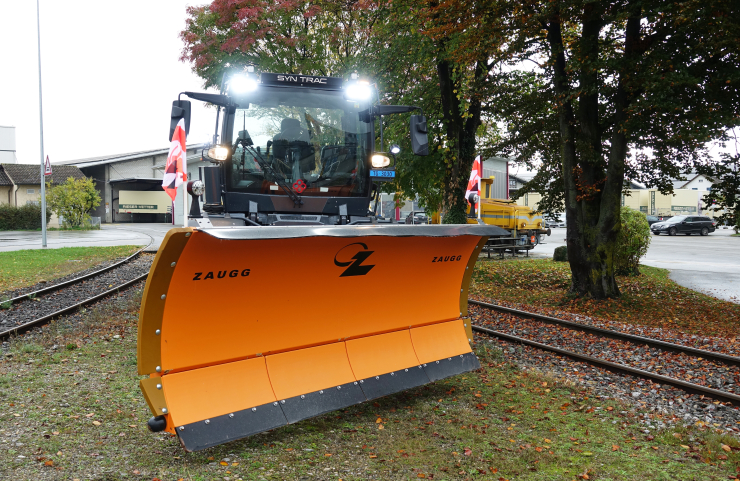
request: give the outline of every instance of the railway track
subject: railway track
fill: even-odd
[[[530,346],[593,365],[615,373],[632,375],[678,388],[686,392],[710,397],[718,401],[730,402],[735,406],[740,406],[740,395],[649,371],[625,364],[613,362],[547,344],[523,337],[473,324],[473,330],[484,335],[497,337],[506,341]],[[660,350],[683,354],[701,360],[711,361],[730,366],[740,366],[740,358],[710,351],[688,347],[659,340],[590,326],[556,318],[473,300],[468,300],[471,304],[491,310],[515,315],[521,317],[534,319],[545,323],[583,332],[603,338],[610,338],[640,346],[646,345]]]
[[[56,318],[73,312],[82,307],[99,301],[146,279],[149,270],[148,265],[132,266],[144,250],[155,240],[150,236],[151,240],[149,244],[123,260],[106,267],[51,286],[11,298],[13,308],[9,310],[0,310],[0,340],[25,332],[33,328],[41,326]]]

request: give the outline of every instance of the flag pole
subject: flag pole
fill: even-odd
[[[42,95],[41,66],[40,37],[40,23],[39,0],[37,0],[37,24],[39,79],[39,110],[40,132],[40,180],[41,214],[42,236],[42,248],[47,248],[47,243],[46,207],[45,190],[45,162],[44,149],[43,126]]]
[[[188,220],[187,181],[187,145],[186,149],[183,153],[183,159],[182,163],[183,173],[183,183],[181,187],[183,196],[183,227],[188,227]]]

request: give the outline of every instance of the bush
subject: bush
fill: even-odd
[[[28,204],[18,207],[12,206],[8,204],[0,204],[0,230],[36,230],[41,228],[41,205]],[[47,208],[47,225],[51,217],[51,210]]]
[[[567,247],[565,246],[558,246],[560,247],[556,247],[554,251],[553,260],[557,262],[567,262],[568,258],[567,257]]]
[[[622,207],[620,215],[621,221],[621,229],[618,235],[617,240],[614,257],[614,266],[615,274],[620,275],[639,275],[639,261],[647,252],[651,239],[651,234],[649,225],[645,214],[628,207]]]
[[[87,213],[96,207],[100,204],[101,199],[94,185],[93,180],[88,178],[76,179],[69,177],[65,183],[53,187],[50,182],[47,185],[47,201],[51,210],[56,213],[58,217],[62,218],[65,227],[80,227],[89,222],[90,217]]]

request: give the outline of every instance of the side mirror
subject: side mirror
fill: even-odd
[[[252,146],[253,142],[247,130],[240,130],[238,134],[238,140],[239,140],[243,141],[244,145],[248,146]]]
[[[412,115],[410,118],[410,133],[412,150],[415,155],[425,156],[429,154],[427,128],[427,121],[425,116],[421,115]]]
[[[189,132],[189,129],[191,113],[191,102],[186,100],[175,100],[172,105],[170,128],[168,141],[171,141],[178,123],[180,119],[184,119],[186,136]]]

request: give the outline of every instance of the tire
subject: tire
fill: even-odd
[[[661,234],[660,233],[656,231],[657,232],[653,232],[653,234],[657,236],[657,235]]]
[[[673,227],[669,229],[668,233],[670,236],[674,236],[677,235],[677,231],[675,227]]]
[[[709,232],[709,229],[705,227],[704,226],[701,230],[701,235],[704,236],[708,236]]]
[[[691,232],[689,232],[685,233],[686,236],[690,236],[691,234]]]

